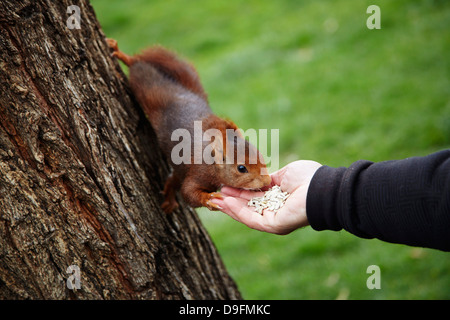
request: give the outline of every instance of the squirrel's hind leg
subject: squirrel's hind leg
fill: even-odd
[[[161,205],[161,207],[166,214],[169,214],[179,206],[176,200],[176,193],[177,191],[180,187],[180,181],[174,171],[167,179],[165,184],[164,189],[162,192],[165,198],[164,202]]]

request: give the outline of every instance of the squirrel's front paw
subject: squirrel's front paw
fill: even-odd
[[[214,203],[211,202],[211,200],[215,198],[219,199],[223,199],[223,197],[221,193],[217,192],[208,193],[209,197],[203,204],[204,206],[213,211],[222,210],[222,208],[218,205]]]
[[[106,41],[109,47],[113,49],[115,51],[119,50],[118,49],[118,44],[116,40],[115,39],[107,38],[106,37]]]
[[[165,200],[161,205],[161,207],[166,214],[169,214],[173,212],[179,206],[177,202],[173,199],[174,200]]]

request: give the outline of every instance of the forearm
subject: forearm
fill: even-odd
[[[450,150],[446,150],[424,157],[410,158],[403,160],[374,163],[367,161],[357,161],[348,168],[334,168],[323,166],[316,173],[311,182],[307,197],[307,212],[308,220],[314,230],[339,230],[344,229],[360,237],[367,238],[376,238],[390,242],[435,248],[450,251]]]

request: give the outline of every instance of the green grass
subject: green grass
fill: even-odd
[[[127,1],[91,0],[106,36],[117,39],[122,50],[132,54],[156,42],[177,51],[196,65],[209,96],[211,107],[220,115],[231,118],[242,128],[279,129],[280,166],[298,159],[312,159],[331,166],[346,166],[359,159],[378,161],[424,155],[450,146],[450,3],[446,1],[410,1],[406,0],[354,1],[349,0],[319,1],[282,0],[278,1],[159,1],[133,0]],[[201,209],[199,213],[245,299],[450,299],[450,255],[436,250],[414,248],[358,238],[344,232],[315,232],[309,227],[285,236],[270,235],[248,229],[223,214]],[[375,3],[381,8],[381,30],[366,29],[366,8]],[[381,290],[370,290],[366,288],[367,267],[373,263],[381,267]]]

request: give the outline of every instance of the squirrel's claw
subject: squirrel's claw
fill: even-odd
[[[106,41],[109,47],[113,49],[114,51],[118,51],[118,45],[117,40],[109,38],[106,38]]]
[[[206,207],[210,210],[215,211],[219,211],[223,209],[218,205],[214,203],[211,202],[211,200],[215,198],[218,199],[223,199],[223,195],[221,193],[217,192],[213,192],[209,194],[210,199],[206,201],[205,206]]]
[[[178,203],[175,201],[165,200],[161,205],[161,207],[166,214],[168,214],[172,213],[175,209],[179,207]]]

